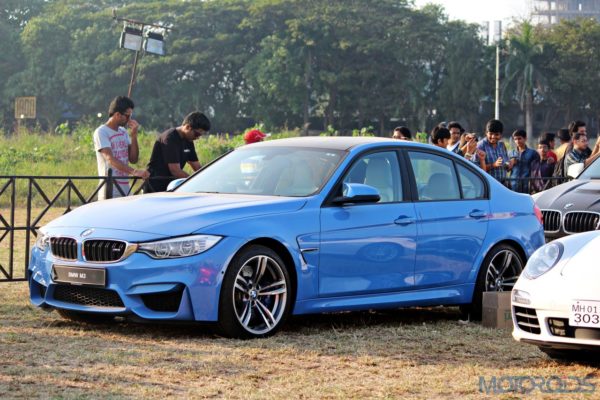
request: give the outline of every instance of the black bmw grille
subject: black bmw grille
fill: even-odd
[[[115,291],[106,289],[67,285],[57,285],[54,291],[54,299],[68,303],[98,307],[112,307],[123,308],[124,305],[119,295]]]
[[[554,232],[560,230],[561,222],[561,213],[557,211],[549,210],[542,210],[543,220],[544,226],[544,230],[548,232]]]
[[[515,306],[513,310],[518,327],[523,331],[535,334],[540,334],[541,330],[540,329],[539,320],[535,309],[520,307]]]
[[[600,215],[596,213],[592,212],[570,212],[565,215],[564,222],[564,228],[565,232],[570,233],[576,233],[596,230],[598,223],[600,219]]]
[[[126,248],[126,243],[121,241],[109,240],[85,240],[83,246],[84,260],[92,262],[110,262],[119,260],[123,255]]]
[[[53,255],[57,257],[62,259],[73,260],[77,260],[77,243],[75,239],[64,237],[51,237],[50,240],[51,251]]]

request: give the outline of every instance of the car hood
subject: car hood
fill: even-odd
[[[95,202],[81,207],[50,222],[46,227],[50,229],[65,227],[112,229],[150,233],[162,236],[174,236],[188,234],[211,225],[232,220],[271,214],[291,212],[301,209],[306,202],[306,198],[296,198],[269,196],[183,193],[157,193]]]
[[[600,180],[573,180],[540,193],[535,198],[536,205],[542,209],[552,209],[561,211],[582,210],[600,210]]]
[[[587,242],[575,252],[571,254],[569,259],[562,269],[560,273],[562,277],[580,284],[579,287],[586,282],[594,282],[594,286],[597,287],[596,282],[600,281],[600,269],[597,262],[598,254],[598,249],[600,245],[600,235],[596,232],[586,234],[579,234],[572,237],[582,241],[586,240]]]

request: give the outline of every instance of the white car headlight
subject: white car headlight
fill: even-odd
[[[535,251],[529,260],[523,272],[524,276],[529,279],[535,279],[553,268],[561,258],[564,250],[562,243],[558,242],[552,242]]]
[[[204,235],[195,235],[191,236],[187,236],[153,242],[139,243],[137,251],[145,253],[156,259],[164,259],[186,257],[196,255],[205,251],[211,248],[221,240],[222,236]]]
[[[49,244],[49,242],[50,236],[40,231],[39,230],[38,236],[34,245],[37,248],[42,252],[46,250]]]

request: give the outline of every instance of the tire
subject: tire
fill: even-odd
[[[230,264],[225,275],[220,294],[218,327],[221,334],[228,337],[245,339],[265,337],[274,334],[284,322],[290,311],[292,303],[292,288],[288,269],[278,254],[268,247],[257,245],[253,245],[241,250],[234,258]]]
[[[481,320],[482,312],[482,302],[483,292],[488,291],[511,291],[524,267],[524,262],[518,251],[513,246],[506,244],[499,244],[490,250],[482,262],[478,275],[473,295],[471,304],[461,306],[462,317],[468,319],[477,321]]]
[[[56,309],[56,310],[60,316],[66,319],[77,322],[82,322],[92,324],[106,324],[114,321],[114,316],[110,315],[105,315],[101,314],[80,312],[70,310],[60,309]]]

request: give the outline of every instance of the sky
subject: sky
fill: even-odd
[[[460,19],[475,23],[480,23],[487,21],[501,20],[508,22],[514,18],[521,19],[528,17],[531,4],[531,0],[415,0],[416,6],[420,8],[426,4],[431,3],[439,4],[443,6],[450,19]]]

